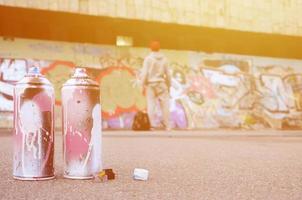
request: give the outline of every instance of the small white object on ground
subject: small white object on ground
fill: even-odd
[[[134,171],[133,178],[136,180],[141,180],[146,181],[148,179],[149,171],[145,169],[137,168],[135,168]]]

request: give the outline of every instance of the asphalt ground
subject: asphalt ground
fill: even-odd
[[[224,199],[302,199],[302,137],[300,132],[258,131],[207,131],[203,131],[141,132],[122,131],[114,132],[105,130],[103,140],[103,162],[105,168],[112,168],[117,174],[117,180],[103,182],[96,180],[70,180],[62,178],[62,138],[60,133],[56,134],[55,159],[56,179],[47,181],[17,181],[12,178],[12,138],[10,133],[0,133],[0,199],[116,199]],[[150,174],[148,181],[135,181],[132,177],[133,169],[138,167],[148,169]]]

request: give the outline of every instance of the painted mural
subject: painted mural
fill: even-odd
[[[15,59],[1,58],[0,56],[0,111],[3,112],[13,112],[13,90],[14,84],[24,77],[22,76],[24,76],[27,72],[30,67],[35,66],[40,66],[42,67],[47,66],[51,63],[48,61],[41,60],[25,59]]]
[[[171,123],[174,129],[213,129],[220,128],[243,129],[302,129],[302,70],[298,65],[302,65],[302,61],[295,61],[293,65],[289,59],[280,61],[269,58],[263,58],[247,56],[215,54],[209,54],[185,51],[163,51],[169,61],[169,67],[172,78],[172,82],[170,90],[170,101]],[[133,48],[126,50],[114,49],[117,47],[105,47],[92,55],[95,57],[89,59],[98,63],[87,64],[87,71],[100,85],[103,124],[103,129],[130,129],[135,115],[140,110],[146,110],[146,101],[144,90],[141,86],[139,78],[144,57],[148,54],[147,49],[137,49]],[[58,108],[61,103],[60,90],[62,85],[72,73],[75,62],[69,61],[52,60],[54,61],[7,58],[0,58],[0,112],[12,112],[12,90],[14,83],[23,77],[29,67],[33,65],[39,65],[42,69],[42,73],[54,84],[56,95],[56,104]],[[61,121],[60,114],[56,114],[57,120]],[[159,122],[162,114],[158,112]]]

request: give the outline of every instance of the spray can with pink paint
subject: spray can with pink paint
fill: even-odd
[[[14,125],[13,146],[14,150],[13,157],[13,176],[15,179],[26,180],[46,180],[54,178],[54,101],[55,103],[54,94],[54,89],[50,82],[45,77],[41,75],[38,67],[32,67],[24,78],[17,83],[14,89]]]
[[[63,148],[64,170],[64,177],[72,179],[92,179],[96,174],[102,170],[101,137],[101,119],[100,96],[100,92],[99,85],[88,76],[84,68],[76,68],[72,77],[64,84],[62,88],[63,134]]]

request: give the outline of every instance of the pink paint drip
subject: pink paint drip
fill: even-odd
[[[90,138],[87,139],[87,135],[89,134],[85,133],[82,133],[82,136],[72,132],[73,131],[68,131],[68,132],[66,136],[66,151],[70,153],[67,154],[67,159],[77,159],[82,156],[83,158],[87,153],[89,144],[86,142],[90,140]],[[85,137],[86,139],[84,139]]]

